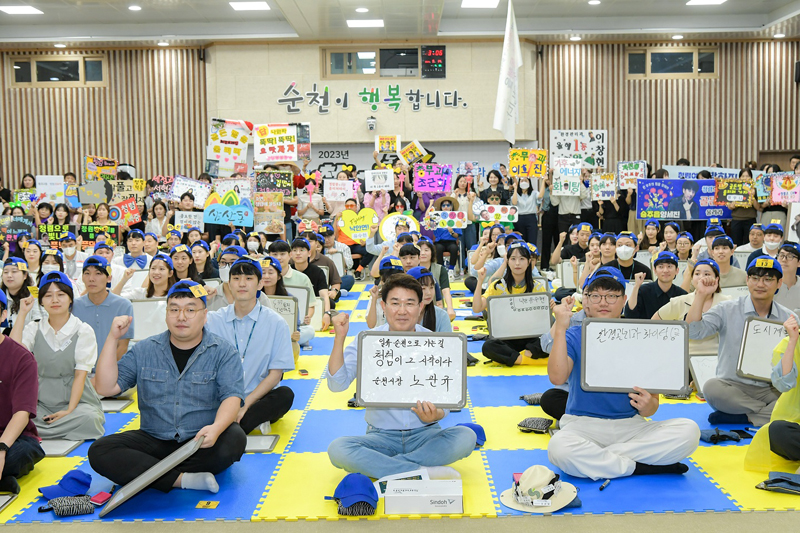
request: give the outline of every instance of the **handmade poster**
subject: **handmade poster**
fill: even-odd
[[[582,168],[607,168],[607,130],[551,130],[549,152],[552,160],[559,158],[568,158],[580,160]]]
[[[76,209],[81,207],[78,196],[78,185],[65,185],[65,201],[70,208]]]
[[[344,201],[350,198],[355,198],[356,193],[354,186],[355,182],[349,180],[327,179],[323,179],[323,195],[326,200],[333,201]]]
[[[67,232],[71,232],[76,236],[78,232],[77,225],[39,224],[37,228],[40,239],[46,239],[50,244],[50,248],[60,248],[60,244],[59,240],[62,234]]]
[[[459,164],[457,173],[460,175],[466,175],[467,177],[480,178],[484,178],[486,173],[484,167],[482,167],[478,161],[461,161]]]
[[[617,163],[617,173],[620,190],[635,189],[636,187],[637,179],[647,179],[647,165],[645,161],[623,161]]]
[[[756,192],[757,201],[762,203],[771,198],[771,189],[772,177],[777,174],[771,174],[763,173],[757,176],[754,176],[754,180]]]
[[[165,201],[168,200],[169,196],[175,177],[171,176],[156,175],[153,178],[154,185],[151,191],[153,198],[160,199]]]
[[[283,192],[256,192],[254,195],[254,230],[270,234],[282,234],[285,230],[284,219]]]
[[[387,215],[380,221],[379,230],[379,234],[384,241],[394,240],[396,236],[395,229],[398,223],[402,220],[409,227],[409,231],[420,231],[420,224],[418,220],[409,214],[395,212]]]
[[[206,224],[215,224],[228,225],[232,223],[236,226],[252,227],[254,223],[254,212],[252,204],[249,198],[240,197],[235,190],[229,190],[222,196],[216,191],[210,194],[204,207],[204,217],[203,219]]]
[[[110,181],[113,190],[111,202],[118,203],[130,198],[134,198],[138,202],[143,202],[145,195],[145,180],[141,179],[126,180],[116,179]]]
[[[191,193],[194,197],[194,206],[199,209],[203,208],[212,188],[210,184],[190,179],[184,176],[175,176],[169,195],[168,199],[174,201],[178,202],[183,194],[187,192]]]
[[[640,179],[637,183],[637,200],[636,214],[638,219],[695,220],[707,220],[711,218],[731,219],[731,211],[725,206],[716,206],[716,185],[714,179]]]
[[[401,138],[399,135],[387,136],[383,136],[375,135],[375,151],[382,155],[397,155],[397,153],[400,148]]]
[[[204,213],[196,211],[175,211],[174,216],[174,227],[183,233],[188,233],[189,228],[196,227],[200,229],[202,234],[204,231]]]
[[[716,180],[716,201],[717,205],[725,205],[730,203],[737,207],[751,207],[751,196],[753,193],[753,181],[749,178],[722,178]]]
[[[786,172],[784,173],[772,174],[771,179],[771,201],[774,206],[785,201],[789,203],[800,202],[800,175]]]
[[[581,167],[581,163],[578,159],[558,157],[552,159],[553,171],[553,181],[551,189],[551,195],[558,196],[580,196]]]
[[[14,203],[20,204],[23,209],[27,212],[29,209],[32,202],[37,202],[39,197],[36,190],[37,189],[17,189],[14,194]]]
[[[531,168],[530,159],[532,150],[525,148],[511,148],[509,151],[509,158],[508,175],[515,177],[531,177]]]
[[[669,179],[697,179],[697,176],[700,171],[707,170],[713,178],[739,178],[740,169],[711,167],[689,166],[667,165],[663,167],[668,173]],[[752,173],[755,175],[756,171]]]
[[[253,193],[251,181],[246,178],[221,178],[213,180],[214,193],[215,192],[221,197],[225,197],[226,194],[231,191],[235,192],[238,198],[245,199],[251,199]]]
[[[407,165],[411,166],[413,164],[423,159],[428,153],[416,139],[400,150],[398,154],[400,159]]]
[[[85,224],[79,226],[78,235],[82,238],[81,249],[86,250],[94,247],[98,233],[104,233],[108,239],[112,240],[115,244],[119,243],[118,234],[118,227],[115,225],[107,225]]]
[[[204,171],[208,174],[214,178],[219,177],[219,161],[215,159],[212,160],[208,159],[205,162]]]
[[[297,124],[283,123],[285,124],[268,124],[256,125],[254,129],[255,140],[254,153],[254,160],[260,163],[267,163],[297,161],[302,159],[302,152],[310,154],[310,141],[306,140],[301,146]],[[303,124],[305,130],[309,129],[309,124]]]
[[[376,212],[370,208],[363,208],[358,213],[348,210],[343,211],[339,218],[337,223],[341,231],[350,238],[355,241],[365,241],[370,236],[370,226],[377,224],[380,222]]]
[[[13,243],[17,242],[19,235],[23,232],[28,232],[28,234],[33,235],[35,222],[34,217],[30,216],[16,216],[4,215],[0,217],[0,242],[6,242]]]
[[[247,148],[253,125],[242,120],[232,120],[216,118],[211,118],[210,125],[209,142],[207,148],[206,160],[214,160],[218,161],[217,176],[227,177],[235,172],[235,163],[240,162],[246,162]]]
[[[483,208],[478,215],[481,221],[488,222],[517,222],[518,218],[517,210],[518,212],[517,206],[497,205],[484,204]]]
[[[547,151],[543,149],[537,149],[535,150],[530,150],[529,159],[530,172],[529,176],[539,178],[547,177],[548,173],[548,158]]]
[[[617,189],[617,178],[615,174],[611,173],[607,173],[603,174],[592,174],[591,179],[591,198],[593,201],[606,200],[611,200],[616,197]]]
[[[439,228],[464,229],[468,226],[469,222],[466,212],[461,211],[429,211],[423,221],[423,224],[427,229],[432,230]]]
[[[142,221],[141,215],[136,204],[136,198],[130,198],[119,203],[111,204],[109,207],[109,219],[121,225],[131,225],[136,224]]]
[[[255,171],[256,192],[281,192],[286,199],[292,199],[294,195],[293,173],[289,171],[279,171],[270,170],[266,171]]]
[[[365,171],[365,191],[374,191],[385,190],[390,191],[394,189],[394,174],[393,170],[384,168],[385,169],[369,170]]]
[[[85,171],[84,178],[84,182],[100,180],[109,180],[116,179],[117,173],[118,161],[109,158],[87,155],[84,159]]]
[[[36,186],[37,196],[54,205],[65,202],[65,195],[64,178],[60,175],[36,175]]]
[[[451,165],[441,165],[428,163],[426,164],[418,164],[414,165],[414,190],[417,192],[448,192],[452,190],[452,182],[453,174]]]
[[[110,181],[104,180],[95,180],[78,186],[78,194],[79,202],[83,205],[104,203],[108,203],[113,194],[113,187]]]

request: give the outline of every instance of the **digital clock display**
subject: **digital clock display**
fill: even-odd
[[[437,45],[423,45],[421,48],[422,62],[421,67],[421,78],[446,78],[446,47]]]

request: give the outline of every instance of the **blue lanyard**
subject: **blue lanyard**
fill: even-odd
[[[258,316],[252,327],[249,335],[247,341],[244,351],[241,351],[239,347],[239,340],[238,335],[236,331],[236,323],[234,320],[234,330],[237,350],[240,352],[240,356],[243,362],[245,355],[247,349],[248,349],[253,333],[261,314],[262,308],[261,304],[257,302],[257,305],[259,305],[259,311]]]

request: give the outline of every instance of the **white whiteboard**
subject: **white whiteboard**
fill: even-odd
[[[746,319],[737,368],[737,375],[741,377],[760,381],[771,382],[773,350],[787,334],[781,322],[754,317]]]
[[[588,319],[583,322],[581,384],[583,390],[609,392],[632,392],[635,385],[651,393],[680,394],[688,384],[688,325],[682,321],[666,321],[607,319]]]
[[[357,337],[358,354],[357,393],[358,405],[382,408],[406,408],[415,407],[417,401],[430,401],[439,408],[460,409],[466,405],[466,391],[467,377],[466,366],[467,344],[466,335],[459,333],[433,333],[370,331],[361,331]]]
[[[306,288],[302,287],[292,287],[286,286],[287,293],[297,299],[298,303],[298,310],[302,310],[304,319],[308,314],[309,301],[313,298],[313,292]]]
[[[538,337],[546,333],[550,330],[553,321],[549,306],[550,297],[549,293],[531,293],[527,294],[492,296],[487,299],[488,325],[489,335],[498,339],[516,339]]]
[[[749,295],[749,288],[745,285],[740,286],[735,286],[725,287],[721,288],[720,293],[724,295],[728,295],[734,298],[738,298],[742,296],[746,296]]]
[[[733,257],[737,260],[739,264],[739,268],[746,271],[747,267],[747,261],[749,257],[752,252],[738,252],[734,251]]]
[[[710,379],[716,377],[716,369],[719,359],[717,355],[711,356],[690,356],[690,370],[693,381],[699,397],[703,398],[703,389],[706,382]]]
[[[568,260],[562,260],[559,266],[559,275],[562,282],[562,287],[567,288],[577,288],[573,277],[573,268],[571,262]],[[578,278],[579,280],[585,265],[583,262],[578,262]]]
[[[330,274],[329,267],[324,265],[319,265],[319,267],[323,272],[325,276],[327,286],[330,286]]]
[[[149,274],[149,267],[148,269],[136,270],[128,282],[125,286],[125,288],[138,288],[142,287],[145,282],[148,278]],[[112,285],[115,286],[120,280],[112,280]]]
[[[343,253],[336,253],[325,256],[332,260],[336,267],[338,273],[339,273],[340,277],[345,275],[346,273],[344,257]]]
[[[167,331],[166,316],[166,298],[150,298],[152,299],[131,300],[133,306],[134,326],[134,341],[139,341],[147,338]]]
[[[219,292],[223,283],[220,278],[210,278],[204,280],[205,286],[207,290],[213,288]]]
[[[297,313],[298,309],[297,299],[292,296],[287,297],[281,296],[269,296],[270,306],[288,323],[291,332],[297,331],[298,319]]]
[[[678,261],[678,273],[673,283],[680,286],[683,281],[684,274],[688,266],[688,261]],[[655,269],[653,268],[654,279],[656,278],[655,273]]]
[[[652,254],[648,251],[640,251],[635,255],[634,260],[647,267],[651,270],[652,275]]]
[[[632,292],[635,285],[635,281],[626,281],[625,294],[629,299]],[[654,282],[650,280],[645,280],[640,287],[640,289],[649,283],[650,283]]]

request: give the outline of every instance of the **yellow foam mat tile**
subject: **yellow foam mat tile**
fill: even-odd
[[[488,450],[541,449],[546,449],[549,442],[549,436],[545,434],[529,433],[523,433],[517,428],[517,424],[526,418],[533,417],[550,418],[537,406],[514,406],[512,407],[472,407],[471,412],[475,422],[483,427],[488,438],[481,449]]]
[[[271,424],[271,434],[276,434],[281,436],[271,454],[280,454],[284,453],[300,423],[303,416],[303,410],[293,410],[286,413],[281,419],[276,422]]]
[[[316,380],[320,379],[327,364],[329,357],[327,356],[313,355],[301,355],[296,366],[296,369],[285,373],[283,379],[293,379]],[[307,376],[303,376],[298,373],[300,369],[309,371]],[[310,344],[313,346],[313,339]]]
[[[337,504],[333,501],[324,499],[325,496],[332,496],[336,487],[346,473],[331,464],[327,453],[288,453],[284,457],[276,475],[270,482],[266,496],[252,518],[253,520],[300,519],[320,519],[335,520],[340,518],[337,512]],[[451,465],[461,473],[464,493],[464,514],[447,516],[497,516],[492,497],[488,475],[481,456],[479,452],[473,452],[470,456]],[[385,517],[382,499],[373,518]]]
[[[471,353],[471,355],[480,361],[474,366],[468,367],[467,371],[469,377],[491,376],[520,376],[547,375],[547,358],[534,360],[534,365],[517,365],[510,367],[492,362],[485,364],[484,362],[489,360],[479,352],[477,353]]]
[[[789,510],[800,509],[800,499],[795,495],[783,494],[756,489],[755,486],[768,478],[768,472],[757,472],[744,470],[744,460],[748,446],[713,446],[709,447],[701,446],[694,452],[690,458],[707,476],[743,510],[755,511],[776,510]]]
[[[341,300],[336,303],[336,311],[350,311],[354,310],[358,302],[357,300]]]
[[[689,399],[684,400],[667,398],[663,395],[660,396],[660,403],[665,404],[702,404],[707,403],[699,398],[693,392]]]
[[[347,401],[352,398],[356,391],[356,381],[354,380],[346,391],[338,392],[333,392],[328,388],[326,380],[322,380],[314,395],[312,397],[308,407],[309,410],[343,410],[352,409],[347,407]]]
[[[34,470],[19,480],[21,491],[17,498],[6,508],[0,514],[0,525],[11,520],[39,499],[40,494],[38,488],[54,485],[68,472],[78,467],[78,466],[87,459],[79,457],[55,457],[43,459],[35,465]]]
[[[359,301],[367,301],[370,299],[370,295],[369,291],[364,291],[359,294],[358,302]],[[355,292],[355,285],[353,289],[351,292]]]

